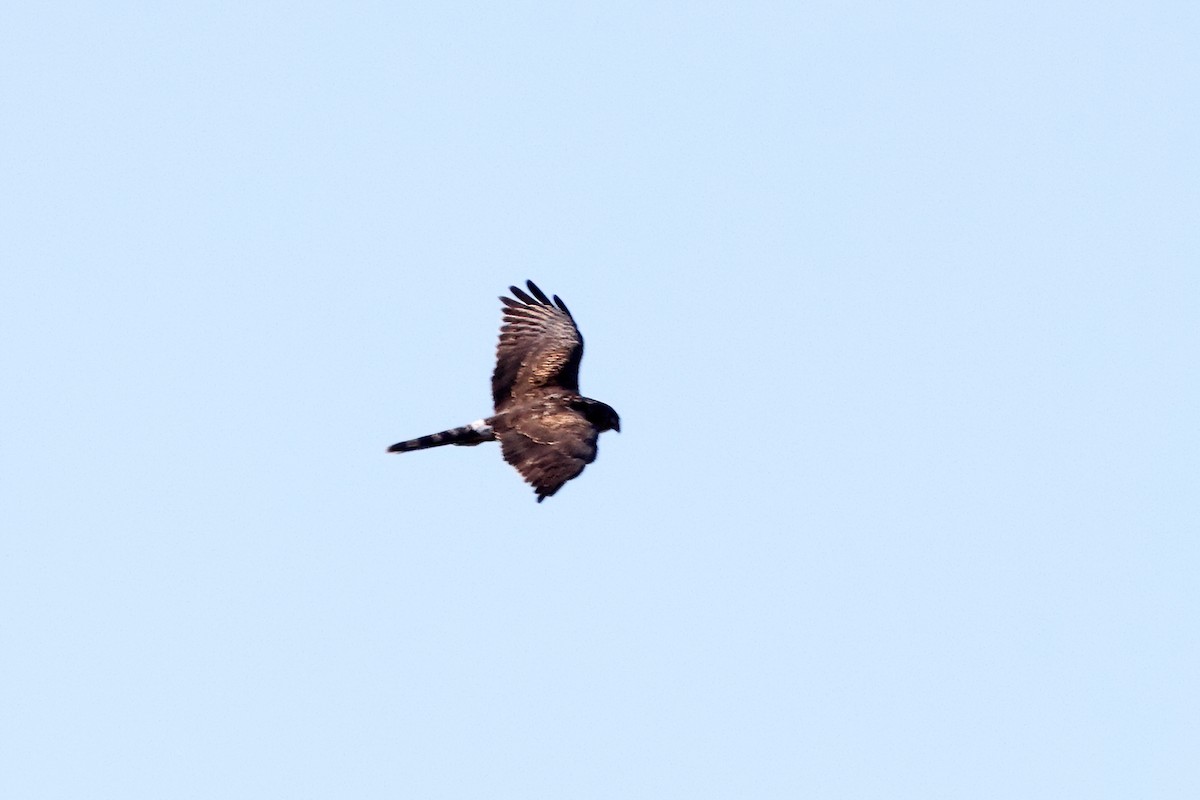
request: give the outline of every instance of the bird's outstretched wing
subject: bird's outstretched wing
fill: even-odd
[[[492,380],[493,399],[497,411],[526,399],[540,389],[558,387],[574,393],[578,393],[578,371],[584,348],[583,339],[566,305],[555,295],[551,301],[532,281],[527,281],[528,293],[515,286],[509,288],[516,299],[500,297],[505,306],[497,353],[497,361]]]
[[[576,411],[564,409],[558,412],[535,415],[520,415],[499,438],[505,460],[515,467],[536,492],[539,502],[555,493],[568,481],[579,475],[596,458],[598,434],[595,427]]]

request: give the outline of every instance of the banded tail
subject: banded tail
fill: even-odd
[[[387,452],[406,452],[447,445],[472,446],[496,439],[493,430],[486,420],[478,420],[468,425],[450,429],[437,433],[397,443],[389,447]]]

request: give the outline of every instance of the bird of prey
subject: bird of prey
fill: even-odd
[[[392,445],[387,452],[405,452],[446,445],[472,446],[499,439],[503,457],[533,486],[539,502],[552,495],[596,459],[598,434],[610,430],[621,431],[618,413],[605,403],[579,395],[578,374],[584,348],[583,338],[567,306],[555,295],[552,300],[532,281],[527,281],[528,293],[514,285],[509,289],[515,298],[499,297],[504,307],[492,387],[495,415],[466,425]]]

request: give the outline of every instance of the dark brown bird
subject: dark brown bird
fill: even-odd
[[[608,430],[620,431],[620,417],[610,405],[579,395],[578,374],[584,348],[582,337],[567,306],[555,295],[552,300],[531,281],[527,281],[528,293],[515,286],[509,288],[515,298],[501,297],[504,309],[492,386],[495,415],[468,425],[391,445],[387,452],[405,452],[446,445],[472,446],[499,439],[503,456],[533,487],[540,504],[596,459],[598,434]]]

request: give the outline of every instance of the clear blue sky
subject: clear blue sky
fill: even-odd
[[[880,798],[1200,798],[1200,376],[1200,11],[1195,3],[609,3],[592,5],[516,3],[9,4],[0,14],[0,796],[7,798]],[[528,277],[568,301],[588,339],[582,389],[621,411],[624,433],[604,435],[597,463],[542,506],[492,446],[385,456],[387,444],[485,416],[501,292]]]

